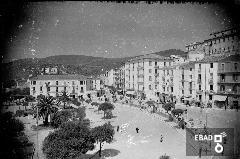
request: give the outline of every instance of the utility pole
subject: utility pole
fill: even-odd
[[[36,121],[37,127],[37,144],[36,148],[37,152],[37,158],[39,159],[38,150],[39,147],[38,142],[38,116],[39,118],[38,113],[38,105],[37,107],[37,117]]]

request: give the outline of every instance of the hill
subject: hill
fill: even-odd
[[[98,75],[102,73],[107,70],[118,67],[122,65],[128,60],[135,57],[117,58],[110,58],[96,57],[81,55],[58,55],[56,56],[52,56],[44,58],[39,58],[31,59],[33,58],[21,59],[17,60],[7,63],[3,63],[1,67],[1,72],[4,76],[3,81],[14,80],[27,80],[31,76],[35,76],[41,73],[44,67],[57,67],[60,74],[80,74],[88,76],[91,75]],[[186,52],[179,50],[173,49],[169,49],[171,50],[159,51],[161,52],[151,53],[163,56],[178,55],[186,57]]]

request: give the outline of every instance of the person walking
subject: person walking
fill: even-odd
[[[161,144],[163,141],[163,136],[161,135],[160,140]]]
[[[136,130],[137,134],[139,132],[139,128],[137,126]]]
[[[117,127],[117,133],[119,130],[119,124]]]

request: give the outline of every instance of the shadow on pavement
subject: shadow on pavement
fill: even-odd
[[[112,157],[116,156],[121,152],[119,150],[113,149],[105,149],[103,150],[102,151],[102,156],[107,157]]]

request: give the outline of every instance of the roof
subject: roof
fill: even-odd
[[[189,62],[181,64],[179,67],[181,68],[185,68],[194,67],[194,63],[195,65],[196,61],[189,61]]]
[[[196,63],[204,63],[217,62],[229,56],[229,54],[221,54],[217,55],[213,55],[204,57],[202,60],[196,61]]]
[[[39,75],[36,77],[31,78],[30,80],[81,80],[79,79],[84,80],[82,79],[86,80],[88,77],[82,75],[74,74],[72,75],[69,74],[65,75]]]
[[[220,60],[219,62],[232,62],[233,61],[240,62],[240,54],[234,54],[236,55],[232,55]]]
[[[128,62],[136,61],[144,59],[148,59],[159,60],[171,60],[171,58],[169,57],[162,56],[154,54],[147,54],[145,55],[139,56],[129,60]]]

